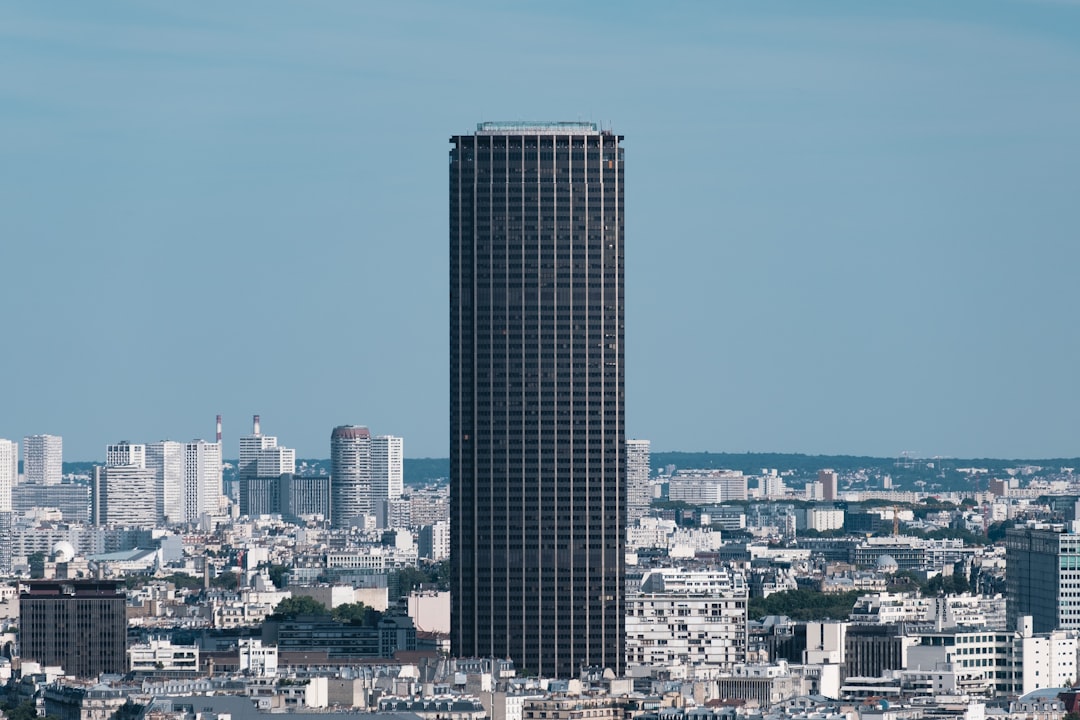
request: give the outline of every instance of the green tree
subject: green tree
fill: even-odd
[[[284,565],[270,565],[268,568],[268,575],[274,586],[280,589],[283,588],[287,585],[287,575],[291,567]]]
[[[7,720],[34,720],[37,716],[36,708],[33,702],[29,701],[25,701],[17,705],[13,705],[9,703],[4,703],[3,710]]]
[[[750,618],[756,619],[769,615],[786,615],[796,620],[847,619],[861,591],[853,591],[842,593],[823,593],[817,590],[808,590],[800,589],[770,594],[767,598],[754,598],[750,600],[748,612]]]
[[[328,611],[325,605],[307,595],[283,599],[275,608],[274,613],[268,617],[272,620],[280,620],[293,619],[300,615],[327,615]]]
[[[373,626],[377,625],[382,617],[382,613],[360,602],[356,603],[348,603],[337,606],[331,611],[334,618],[338,621],[354,625]]]
[[[232,572],[226,572],[211,579],[211,585],[216,588],[231,590],[236,590],[239,585],[239,575]]]

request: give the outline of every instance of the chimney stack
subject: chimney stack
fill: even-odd
[[[260,416],[257,414],[253,416],[253,435],[260,436]]]
[[[222,417],[219,413],[216,417],[216,440],[219,444],[222,440]]]

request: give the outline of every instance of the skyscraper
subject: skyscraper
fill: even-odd
[[[1074,599],[1076,583],[1080,578],[1080,522],[1074,521],[1064,524],[1041,523],[1032,521],[1006,530],[1006,609],[1008,629],[1015,629],[1020,618],[1026,615],[1032,616],[1033,632],[1042,633],[1059,629],[1072,630],[1080,629],[1080,608]]]
[[[400,498],[403,491],[403,438],[387,435],[372,437],[371,442],[372,486],[373,502],[377,504],[381,501]]]
[[[519,667],[561,677],[575,676],[583,665],[623,670],[625,506],[623,219],[623,139],[587,123],[481,123],[475,133],[450,138],[450,259],[452,652],[459,656],[510,656]]]
[[[156,474],[154,470],[131,464],[105,466],[97,479],[97,499],[100,504],[100,511],[95,519],[100,524],[141,527],[154,527],[159,517],[157,511]]]
[[[222,494],[222,455],[220,442],[209,443],[203,440],[194,440],[184,445],[184,491],[185,521],[196,523],[203,514],[215,514],[219,511]]]
[[[24,437],[24,478],[27,483],[42,484],[59,484],[62,480],[62,437],[44,434]]]
[[[633,524],[640,518],[648,514],[652,499],[650,480],[651,464],[651,443],[647,440],[626,440],[627,456],[627,467],[626,471],[627,483],[627,522]]]
[[[253,429],[251,435],[241,436],[239,440],[239,459],[237,471],[240,478],[257,476],[257,463],[260,451],[277,446],[277,438],[273,436],[263,435],[261,431],[260,415],[253,415]]]
[[[180,523],[186,521],[185,492],[185,449],[183,444],[173,441],[162,441],[146,445],[146,467],[154,471],[156,500],[158,517],[169,523]]]
[[[126,441],[122,441],[116,444],[108,445],[106,449],[106,467],[132,466],[142,468],[146,467],[146,446],[142,444],[133,444]]]
[[[20,588],[20,633],[21,657],[26,661],[33,660],[45,665],[61,665],[67,675],[96,680],[101,673],[124,673],[127,669],[126,640],[126,595],[116,582],[76,580],[30,582]]]
[[[4,439],[0,439],[0,512],[12,512],[12,491],[18,480],[18,443]]]
[[[349,425],[335,427],[331,436],[331,521],[335,527],[348,527],[365,514],[373,514],[372,492],[371,437],[367,427]]]

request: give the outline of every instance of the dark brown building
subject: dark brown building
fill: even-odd
[[[455,655],[511,658],[518,668],[551,676],[576,676],[582,666],[608,667],[621,674],[624,663],[625,432],[624,427],[624,183],[622,138],[587,123],[524,123],[482,123],[474,134],[452,137],[450,156],[450,302],[452,651]]]
[[[20,655],[22,659],[36,661],[46,665],[61,665],[68,674],[82,678],[95,678],[102,673],[125,673],[127,664],[126,649],[126,596],[114,581],[35,581],[24,586],[20,594]]]

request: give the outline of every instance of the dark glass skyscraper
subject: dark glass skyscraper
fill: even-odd
[[[604,666],[621,673],[624,665],[625,435],[624,424],[623,152],[620,137],[586,123],[482,123],[475,134],[454,136],[450,153],[451,461],[452,652],[456,655],[511,657],[519,668],[562,677],[576,675],[581,666]]]

